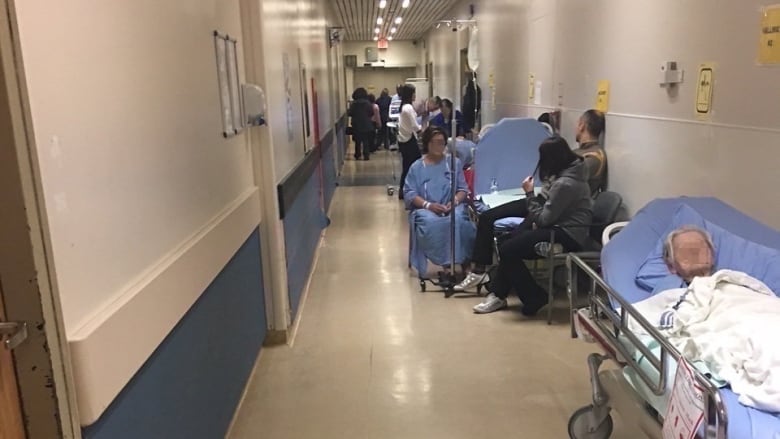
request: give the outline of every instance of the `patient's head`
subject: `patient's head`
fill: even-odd
[[[668,235],[664,244],[664,259],[671,273],[678,275],[687,282],[691,282],[695,276],[710,276],[713,270],[714,262],[714,245],[708,232],[693,226],[684,226],[675,230]]]
[[[605,118],[604,113],[594,109],[586,110],[578,121],[576,129],[576,141],[579,143],[583,143],[593,141],[598,141],[605,129]]]

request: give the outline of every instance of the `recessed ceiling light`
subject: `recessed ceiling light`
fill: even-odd
[[[392,41],[393,39],[392,35],[391,37],[390,35],[387,39],[388,41]]]
[[[385,0],[380,0],[379,4],[379,8],[382,9],[384,9],[386,7],[387,3],[387,1]]]
[[[392,27],[390,30],[390,34],[391,33],[393,34],[397,32],[397,28],[396,27]]]
[[[380,32],[380,28],[378,27],[374,29],[374,33],[377,34],[381,33]]]
[[[378,25],[382,25],[383,23],[384,22],[382,17],[378,17],[377,19],[377,23]]]
[[[378,39],[378,36],[374,36],[373,40],[376,41],[378,41],[379,37]]]
[[[397,24],[401,24],[402,20],[402,17],[398,17],[395,19],[395,23]]]
[[[402,8],[408,8],[410,3],[410,0],[404,0],[402,4]]]

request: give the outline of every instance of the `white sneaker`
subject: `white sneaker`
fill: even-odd
[[[462,292],[469,288],[475,287],[481,284],[489,282],[489,276],[487,272],[478,274],[471,272],[466,276],[462,282],[453,287],[455,291]]]
[[[499,298],[494,293],[490,293],[483,302],[473,307],[474,312],[480,314],[491,313],[507,307],[507,300]]]

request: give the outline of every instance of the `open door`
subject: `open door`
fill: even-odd
[[[47,229],[40,185],[40,179],[27,99],[25,76],[13,0],[0,0],[0,205],[2,209],[0,216],[0,439],[39,438],[80,438],[72,379],[61,311],[48,250]]]
[[[12,353],[9,349],[5,348],[5,342],[0,347],[0,438],[7,439],[25,439],[25,433],[23,424],[14,364]],[[0,300],[0,322],[5,322],[5,314],[2,300]],[[2,295],[2,284],[0,278],[0,299]]]

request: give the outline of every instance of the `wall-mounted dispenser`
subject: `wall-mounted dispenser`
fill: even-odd
[[[678,63],[675,61],[668,61],[663,63],[660,68],[661,73],[659,78],[659,82],[661,86],[675,86],[675,85],[683,82],[684,71],[678,68]]]

